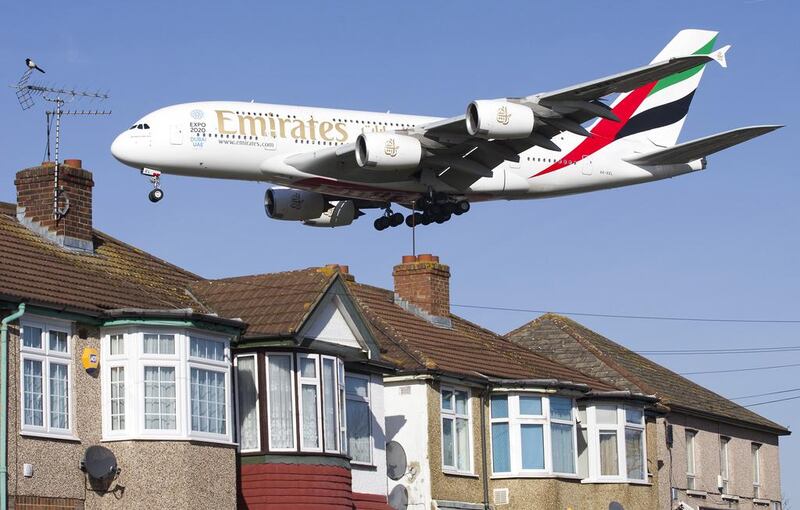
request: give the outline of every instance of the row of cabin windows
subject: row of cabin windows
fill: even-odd
[[[406,128],[409,127],[416,127],[416,124],[371,121],[335,118],[334,117],[333,122],[340,122],[356,124],[379,125],[383,126],[402,127]],[[239,115],[258,116],[277,117],[281,117],[281,115],[270,112],[265,113],[261,112],[252,112],[236,111],[235,114]],[[296,119],[297,115],[288,115],[282,117],[289,119]]]

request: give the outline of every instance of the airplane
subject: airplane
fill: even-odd
[[[139,170],[152,181],[151,202],[162,200],[161,174],[268,182],[274,185],[265,191],[265,211],[271,219],[298,221],[310,226],[335,227],[349,225],[369,209],[383,209],[373,226],[379,231],[405,223],[411,227],[445,222],[470,210],[471,203],[493,200],[521,200],[568,195],[659,180],[706,169],[706,156],[782,127],[776,124],[744,127],[677,144],[677,140],[707,62],[715,61],[725,68],[728,45],[714,51],[717,31],[689,29],[680,31],[649,65],[562,89],[526,96],[471,101],[463,115],[449,118],[231,101],[197,102],[169,106],[145,115],[115,139],[110,150],[116,159]],[[393,203],[410,210],[408,216],[392,210]]]

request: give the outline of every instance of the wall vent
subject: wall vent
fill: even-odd
[[[406,386],[401,386],[399,390],[400,390],[400,395],[409,395],[411,394],[411,390],[410,386]]]
[[[506,488],[493,489],[493,497],[495,505],[509,505],[509,490],[510,489]]]

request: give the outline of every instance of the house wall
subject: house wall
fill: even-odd
[[[740,497],[736,508],[745,509],[765,510],[769,501],[781,501],[778,439],[776,435],[676,413],[670,413],[665,420],[672,425],[674,442],[670,452],[665,442],[660,444],[659,454],[672,478],[672,485],[678,489],[678,500],[686,503],[694,508],[701,506],[709,508],[730,508],[730,501],[723,500],[717,485],[717,476],[720,472],[720,436],[730,437],[729,450],[729,476],[730,494]],[[690,495],[686,493],[687,481],[686,428],[698,431],[695,441],[696,483],[696,495]],[[751,455],[751,446],[753,442],[761,444],[760,454],[761,498],[765,504],[753,504],[753,475]],[[662,486],[659,491],[663,502],[668,502],[670,497],[669,476],[663,478]]]
[[[382,375],[370,375],[370,400],[372,443],[372,466],[361,466],[357,464],[351,464],[352,472],[352,492],[362,494],[374,494],[382,496],[385,502],[387,491],[386,458],[386,447],[384,393]]]
[[[386,382],[384,388],[386,407],[386,441],[397,441],[405,451],[407,459],[407,473],[398,481],[388,480],[388,490],[390,494],[399,485],[404,486],[408,492],[408,510],[426,510],[430,509],[431,493],[431,483],[430,460],[428,447],[431,442],[428,438],[428,384],[423,380]]]
[[[73,381],[70,402],[76,440],[63,440],[20,435],[19,328],[16,323],[9,330],[9,385],[8,430],[9,495],[21,503],[34,496],[56,498],[65,502],[65,508],[78,508],[82,502],[86,509],[103,508],[149,509],[156,508],[204,508],[215,509],[236,508],[236,466],[234,447],[184,442],[145,441],[101,442],[101,377],[89,375],[82,367],[80,358],[85,346],[100,350],[99,329],[92,327],[74,326],[71,337]],[[95,493],[89,488],[86,477],[79,467],[86,447],[99,444],[114,452],[121,470],[120,476],[109,488],[125,487],[114,493]],[[27,463],[33,465],[33,477],[23,477],[23,465]],[[43,503],[38,506],[28,506],[24,508],[44,508]]]

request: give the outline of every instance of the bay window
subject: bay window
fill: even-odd
[[[591,405],[580,411],[582,421],[581,426],[586,432],[588,454],[585,458],[588,465],[588,481],[611,482],[644,482],[646,478],[645,430],[644,413],[641,407],[624,406],[612,404]]]
[[[72,437],[71,391],[72,385],[72,352],[69,336],[69,323],[45,319],[39,320],[34,318],[21,321],[20,356],[21,414],[21,433]]]
[[[492,460],[492,471],[496,476],[541,476],[551,474],[574,475],[576,462],[575,423],[572,398],[524,393],[522,394],[495,394],[490,397],[490,417]]]
[[[470,396],[468,390],[443,386],[441,390],[441,416],[442,438],[442,460],[444,470],[459,473],[472,473],[471,444]]]
[[[203,331],[148,329],[144,331],[130,328],[105,334],[102,341],[103,407],[103,435],[105,440],[146,438],[173,439],[197,439],[218,442],[231,442],[230,417],[233,409],[230,403],[230,380],[229,343],[227,338]]]

